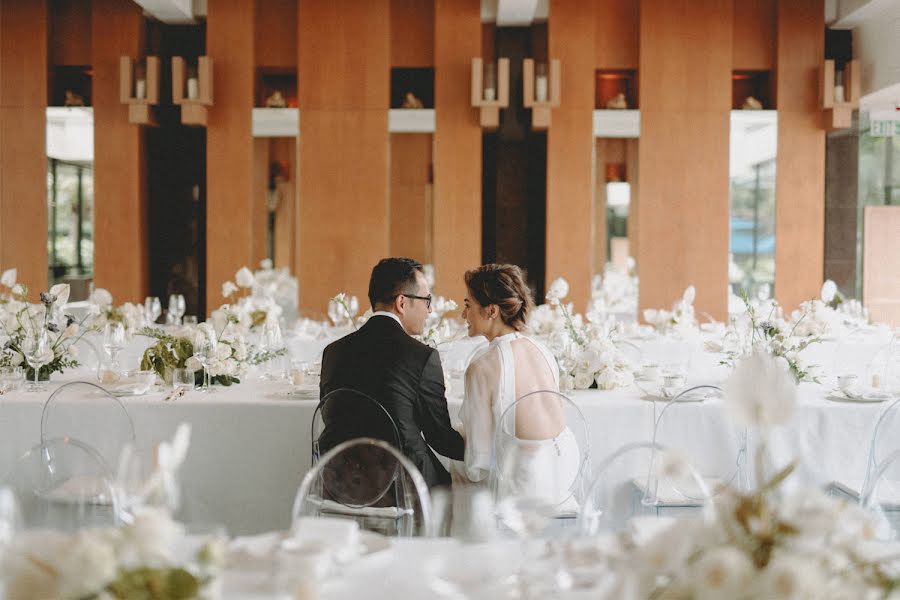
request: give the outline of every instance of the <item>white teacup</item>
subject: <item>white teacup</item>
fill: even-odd
[[[659,378],[660,372],[660,368],[658,364],[653,363],[649,363],[642,366],[639,372],[642,379],[647,380],[655,380]]]
[[[848,391],[856,387],[858,382],[858,375],[850,373],[852,374],[842,374],[837,376],[837,380],[839,388],[843,391]]]
[[[680,389],[684,387],[685,383],[685,378],[683,375],[675,374],[668,374],[663,377],[663,387],[673,389]]]

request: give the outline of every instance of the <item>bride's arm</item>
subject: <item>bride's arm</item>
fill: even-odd
[[[465,450],[465,464],[466,474],[471,481],[480,481],[486,479],[490,471],[494,436],[494,425],[493,403],[499,387],[499,364],[494,365],[495,360],[491,360],[492,356],[488,354],[470,364],[465,375],[465,399],[460,414],[466,439]]]

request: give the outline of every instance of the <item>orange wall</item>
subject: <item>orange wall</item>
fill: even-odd
[[[46,289],[48,272],[47,241],[47,169],[45,131],[45,111],[47,99],[47,78],[43,76],[47,63],[46,1],[42,0],[3,0],[0,4],[0,269],[18,268],[18,280],[29,287],[31,300],[36,301],[38,292]]]
[[[143,131],[140,126],[128,122],[128,107],[119,101],[119,57],[123,55],[138,57],[143,55],[144,22],[141,9],[135,4],[111,0],[92,0],[92,48],[94,124],[94,275],[95,285],[109,290],[116,302],[142,302],[148,290],[148,261],[146,180]]]

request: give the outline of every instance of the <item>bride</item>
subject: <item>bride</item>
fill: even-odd
[[[571,488],[578,474],[580,451],[575,437],[566,424],[564,408],[558,395],[534,393],[559,390],[559,373],[555,358],[543,345],[521,333],[525,328],[527,314],[533,303],[521,270],[518,266],[489,264],[467,272],[465,276],[467,291],[462,317],[467,321],[469,337],[485,336],[490,344],[470,362],[465,374],[465,398],[460,411],[461,433],[465,439],[464,462],[453,461],[451,470],[455,483],[492,484],[500,498],[514,494],[550,500],[565,511],[572,509]],[[504,416],[497,455],[498,471],[503,475],[494,481],[489,481],[497,425],[507,408],[531,393]]]

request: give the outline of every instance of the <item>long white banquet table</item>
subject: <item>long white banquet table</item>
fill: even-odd
[[[191,423],[193,430],[191,448],[181,472],[185,496],[194,504],[194,519],[224,524],[232,536],[287,529],[294,495],[310,464],[311,444],[310,425],[316,402],[312,400],[292,400],[280,394],[287,386],[253,379],[208,395],[192,391],[177,400],[165,401],[167,391],[122,399],[134,422],[138,444],[146,446],[171,438],[179,422]],[[830,480],[861,481],[873,423],[885,405],[845,403],[826,400],[827,387],[804,383],[799,386],[800,407],[792,424],[775,432],[770,448],[782,463],[800,455],[815,469],[818,483]],[[635,387],[612,391],[586,390],[570,394],[585,416],[588,425],[593,465],[626,443],[649,440],[662,404],[642,399],[643,392]],[[726,435],[730,421],[721,400],[713,399],[678,405],[665,432],[670,443],[685,444],[726,466],[735,452],[734,439]],[[50,391],[39,393],[17,392],[0,395],[0,476],[8,471],[19,457],[40,440],[41,409]],[[104,436],[104,414],[96,404],[75,399],[60,407],[71,421],[84,423],[97,436]],[[63,382],[89,378],[88,372],[56,374],[51,389]],[[450,399],[450,416],[455,417],[462,400]],[[643,465],[630,464],[634,477],[640,476]]]

